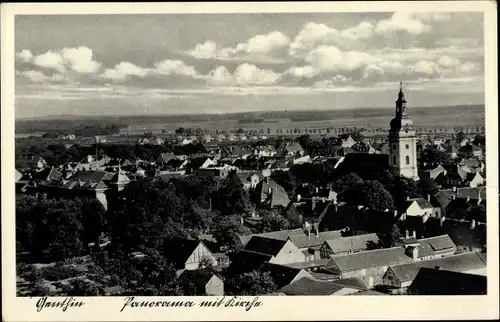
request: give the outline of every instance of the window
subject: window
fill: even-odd
[[[396,164],[396,156],[393,156],[393,164]]]
[[[396,145],[394,143],[392,146],[393,149],[396,149]]]
[[[409,165],[410,163],[410,157],[408,156],[406,156],[406,164]]]
[[[406,144],[405,147],[407,149],[409,149],[409,144]]]

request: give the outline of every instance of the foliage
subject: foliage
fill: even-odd
[[[272,212],[266,211],[262,211],[258,214],[262,217],[262,226],[263,232],[269,232],[289,229],[290,225],[289,221],[284,217],[282,215],[276,214]]]
[[[296,181],[294,176],[288,171],[274,171],[271,176],[271,179],[284,188],[286,192],[290,195],[293,195],[295,191],[296,187]]]
[[[431,196],[438,192],[439,188],[435,181],[431,179],[421,179],[418,183],[417,185],[421,195],[424,196],[431,195]]]
[[[229,278],[225,286],[226,292],[227,294],[232,295],[246,296],[261,295],[269,294],[275,291],[277,288],[269,272],[254,271],[244,273],[233,278]]]
[[[243,215],[251,213],[255,209],[254,204],[250,200],[250,196],[247,190],[238,185],[231,173],[222,183],[220,188],[213,194],[213,207],[220,212],[222,216]]]
[[[363,180],[360,176],[355,173],[350,173],[348,174],[343,176],[335,181],[333,185],[333,190],[337,192],[338,194],[342,194],[349,189],[354,187],[359,184],[360,184],[364,181]]]
[[[389,245],[392,247],[396,246],[396,244],[400,239],[402,236],[400,231],[397,225],[393,225],[390,230],[388,234],[389,240]]]
[[[421,152],[420,159],[420,163],[424,163],[429,166],[432,167],[436,166],[440,164],[442,165],[445,164],[450,164],[452,161],[450,157],[445,153],[441,151],[440,151],[434,147],[429,147],[425,149]]]
[[[88,280],[82,279],[74,279],[70,284],[70,288],[68,292],[67,293],[68,296],[98,296],[99,294],[99,289],[95,284],[94,282]]]
[[[373,180],[367,180],[362,183],[356,184],[354,187],[347,189],[343,195],[344,200],[349,204],[356,205],[364,205],[370,209],[382,211],[386,209],[394,209],[394,203],[393,199],[391,195],[384,187],[379,181]]]
[[[232,216],[227,218],[220,218],[218,222],[215,225],[213,232],[213,236],[220,245],[225,247],[234,248],[237,244],[239,240],[239,235],[242,231],[242,225],[240,217],[236,216]]]

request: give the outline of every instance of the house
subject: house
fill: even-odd
[[[398,264],[409,263],[413,261],[413,259],[407,255],[403,247],[395,247],[391,248],[379,249],[337,256],[331,258],[325,268],[325,270],[337,275],[342,278],[351,278],[356,277],[362,280],[364,284],[371,288],[382,283],[382,278],[390,266]]]
[[[404,204],[403,216],[428,216],[441,217],[441,207],[434,207],[430,201],[432,196],[428,195],[427,199],[421,198],[408,198]]]
[[[202,157],[198,158],[194,158],[189,160],[185,167],[188,173],[194,173],[195,170],[204,169],[205,169],[211,166],[215,166],[216,162],[210,158],[208,157]]]
[[[287,144],[284,150],[285,154],[289,156],[302,156],[306,153],[305,152],[301,145],[297,142],[292,142],[294,143]]]
[[[220,296],[224,295],[224,283],[222,279],[216,274],[210,272],[206,270],[190,270],[186,269],[178,272],[178,280],[180,284],[184,286],[184,295],[206,296]]]
[[[266,177],[258,183],[252,196],[255,204],[262,208],[268,209],[270,210],[280,208],[286,208],[290,204],[290,200],[284,188],[268,177]]]
[[[235,174],[238,178],[242,185],[244,189],[254,189],[263,177],[261,173],[262,172],[255,171],[257,172],[243,171],[237,171]]]
[[[407,231],[406,237],[401,238],[401,240],[397,242],[397,245],[404,247],[408,256],[413,258],[414,261],[430,260],[432,259],[439,258],[455,254],[457,250],[456,246],[448,235],[435,236],[421,239],[416,239],[416,231],[411,238]]]
[[[312,163],[311,157],[308,155],[304,156],[302,156],[298,158],[293,159],[292,164],[293,165],[298,165],[306,163]]]
[[[303,262],[305,258],[304,254],[289,240],[281,240],[257,236],[252,236],[240,253],[254,253],[263,255],[269,258],[267,262],[278,264],[285,264],[299,262]]]
[[[204,261],[210,262],[212,266],[216,266],[218,263],[217,257],[207,248],[203,242],[194,240],[177,238],[175,239],[167,240],[165,243],[165,256],[174,264],[176,269],[196,270],[196,269],[200,268],[200,262],[202,265]]]
[[[294,268],[277,264],[269,263],[265,263],[262,267],[263,271],[269,272],[275,283],[278,288],[280,288],[286,285],[290,284],[303,278],[308,278],[312,279],[313,278],[310,273],[303,269]]]
[[[484,172],[485,168],[485,164],[479,160],[474,158],[471,158],[467,159],[462,159],[457,165],[465,169],[469,169],[469,172]]]
[[[480,173],[476,172],[474,173],[468,173],[467,175],[466,182],[469,187],[476,187],[483,186],[485,183],[485,179]]]
[[[267,146],[258,146],[252,149],[252,153],[257,156],[264,157],[274,157],[277,153],[276,149],[274,146],[270,145],[265,145]]]
[[[421,268],[412,283],[408,288],[407,294],[410,295],[487,295],[487,277],[480,275],[462,273],[432,268]]]
[[[33,169],[42,169],[46,167],[47,165],[47,163],[44,158],[43,158],[39,156],[30,156],[26,158],[25,157],[24,162],[28,168]]]
[[[84,158],[73,167],[74,171],[85,171],[100,170],[107,164],[111,161],[111,160],[112,159],[105,155],[99,158],[91,155],[88,155]]]
[[[465,145],[459,149],[459,155],[462,156],[469,158],[474,158],[483,159],[483,151],[481,147],[474,145]]]
[[[352,138],[353,137],[349,135],[347,138],[342,140],[341,145],[344,148],[351,148],[355,145],[357,141]]]
[[[217,259],[217,266],[224,267],[222,266],[227,266],[230,264],[230,260],[228,256],[226,254],[222,253],[216,253],[214,254]]]
[[[311,278],[304,277],[290,284],[285,286],[278,291],[287,295],[348,295],[356,293],[362,289],[356,287],[339,284],[335,282],[329,281],[318,281]]]
[[[38,185],[39,191],[48,197],[88,197],[97,199],[107,210],[107,202],[106,191],[113,185],[111,181],[120,177],[113,173],[102,171],[80,171],[72,175],[66,179],[59,179],[43,182]],[[115,184],[115,187],[117,188],[121,185]]]
[[[371,233],[373,234],[368,234],[352,236],[344,237],[337,238],[325,241],[320,249],[321,258],[329,258],[335,255],[344,255],[357,252],[363,251],[369,249],[378,248],[381,242],[377,234]]]
[[[103,288],[102,291],[103,295],[106,296],[118,296],[123,295],[126,291],[126,289],[119,285],[114,285],[116,286],[107,287]]]
[[[473,274],[486,276],[486,253],[464,253],[452,256],[398,265],[390,266],[383,278],[383,284],[391,288],[401,289],[409,287],[415,278],[421,268],[437,268],[449,271]]]
[[[452,159],[454,159],[458,157],[458,150],[455,146],[451,146],[446,150],[446,154]]]
[[[73,134],[69,134],[62,137],[63,140],[71,140],[69,141],[75,140],[76,136]]]

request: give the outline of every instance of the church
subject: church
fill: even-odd
[[[396,103],[396,110],[395,117],[390,121],[389,140],[389,165],[397,170],[400,176],[403,176],[412,179],[416,181],[419,180],[418,174],[417,155],[417,146],[416,148],[417,139],[412,120],[408,116],[406,112],[406,102],[402,87],[402,83],[400,83],[400,89]]]

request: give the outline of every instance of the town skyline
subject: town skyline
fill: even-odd
[[[441,12],[417,13],[397,12],[393,13],[327,13],[215,14],[207,15],[185,14],[154,15],[18,16],[16,20],[16,118],[35,117],[51,115],[100,115],[180,114],[231,113],[265,110],[331,110],[391,107],[387,97],[392,97],[403,80],[410,107],[448,106],[470,104],[484,104],[484,55],[483,14],[476,12]],[[114,37],[118,32],[126,37]]]

